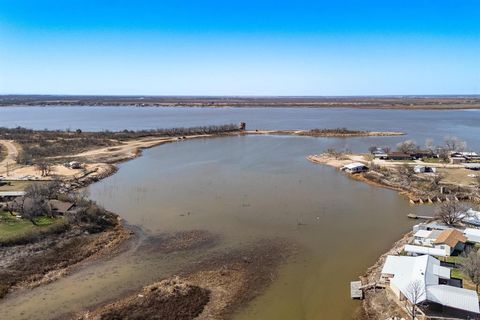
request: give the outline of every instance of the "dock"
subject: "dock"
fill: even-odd
[[[407,216],[408,218],[413,219],[417,219],[430,220],[435,218],[431,216],[424,216],[418,215],[411,213],[410,212]]]
[[[361,288],[362,284],[361,281],[352,281],[351,283],[350,281],[350,286],[351,298],[354,299],[363,299],[363,291]]]
[[[381,289],[385,289],[385,284],[374,282],[373,282],[363,285],[361,281],[351,281],[350,284],[351,299],[357,299],[362,300],[364,297],[364,292],[368,290],[376,290],[377,288]]]

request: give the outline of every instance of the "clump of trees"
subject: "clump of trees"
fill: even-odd
[[[333,134],[338,135],[351,135],[366,134],[367,132],[368,131],[360,130],[354,130],[343,127],[341,128],[324,128],[322,129],[318,128],[312,129],[309,131],[311,134],[318,135],[331,135]]]
[[[458,152],[465,151],[467,148],[467,143],[454,136],[446,136],[444,140],[444,144],[446,149],[449,151],[460,151]]]
[[[60,194],[61,182],[56,180],[46,183],[38,183],[32,184],[26,188],[26,194],[20,197],[8,204],[6,209],[13,215],[17,212],[22,218],[30,220],[32,224],[37,225],[36,219],[42,216],[48,216],[54,218],[58,213],[51,208],[50,200],[58,200],[72,203],[75,208],[65,213],[65,222],[70,226],[76,226],[86,230],[92,233],[100,232],[117,224],[116,216],[106,210],[91,200],[87,199],[85,195],[76,193],[68,194]]]
[[[351,150],[347,149],[346,149],[343,151],[338,150],[334,148],[327,148],[323,153],[336,159],[341,159],[345,157],[345,154],[351,153]]]
[[[50,206],[49,201],[57,198],[60,186],[60,182],[55,180],[44,184],[37,183],[29,185],[25,190],[26,194],[23,196],[16,199],[12,202],[8,204],[6,208],[12,215],[16,212],[24,218],[30,220],[32,224],[37,225],[36,220],[38,217],[45,216],[54,217],[55,213]]]
[[[65,214],[65,218],[68,224],[81,227],[91,233],[98,233],[116,225],[117,224],[117,220],[116,216],[106,210],[95,202],[88,199],[83,194],[70,194],[65,199],[75,204],[75,209],[70,211]]]
[[[413,153],[419,150],[419,146],[417,144],[414,140],[406,140],[397,144],[397,151],[408,154]]]

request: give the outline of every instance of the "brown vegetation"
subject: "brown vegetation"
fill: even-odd
[[[175,128],[133,131],[131,130],[126,130],[115,132],[108,131],[96,132],[83,132],[80,130],[73,131],[51,130],[33,130],[19,127],[17,128],[0,128],[0,139],[9,140],[14,140],[22,147],[17,157],[17,163],[26,165],[35,164],[41,167],[43,175],[46,169],[45,163],[45,158],[50,158],[69,155],[85,151],[91,149],[105,147],[113,147],[119,145],[125,141],[147,137],[167,137],[184,136],[206,134],[216,134],[240,131],[238,125],[234,124],[228,124],[226,125],[219,125],[185,128]]]
[[[161,281],[146,287],[139,293],[121,300],[96,311],[80,317],[77,319],[105,320],[122,319],[138,320],[149,319],[164,319],[187,320],[196,318],[203,310],[210,298],[210,294],[209,290],[192,285],[177,278],[174,278]]]
[[[227,251],[219,251],[212,254],[180,271],[179,276],[175,276],[146,287],[140,291],[127,297],[85,313],[77,317],[77,319],[211,319],[223,319],[230,318],[234,312],[260,294],[276,277],[279,265],[293,253],[292,245],[282,240],[276,239],[265,240]],[[172,236],[168,235],[163,239],[178,239],[179,248],[170,250],[170,245],[167,253],[179,250],[196,250],[196,246],[183,246],[185,233],[183,232]],[[214,235],[204,232],[185,232],[192,238],[199,236],[203,239],[207,238],[216,239]]]

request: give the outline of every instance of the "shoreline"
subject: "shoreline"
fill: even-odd
[[[412,185],[412,181],[406,181],[402,180],[402,175],[395,171],[403,165],[407,164],[411,166],[420,164],[416,162],[402,163],[388,163],[383,160],[382,164],[374,163],[379,166],[384,170],[389,170],[392,174],[389,176],[372,169],[366,173],[348,174],[349,178],[377,187],[381,187],[397,191],[400,195],[404,196],[413,204],[431,204],[437,202],[439,203],[447,201],[470,201],[476,203],[480,203],[480,194],[474,187],[468,186],[462,186],[446,181],[440,181],[437,185],[435,190],[427,189],[428,184],[414,187]],[[338,170],[343,166],[352,162],[358,162],[363,163],[368,166],[372,162],[365,159],[363,155],[357,154],[349,154],[343,155],[341,159],[330,155],[323,154],[321,155],[310,155],[305,158],[312,163],[327,165]],[[429,166],[445,169],[464,169],[462,165],[444,164],[436,164],[428,163]],[[443,194],[436,189],[440,189],[440,185],[449,190],[448,194]],[[430,176],[420,176],[425,181],[429,181]]]
[[[118,164],[134,159],[142,154],[143,150],[152,148],[166,143],[179,142],[187,140],[226,137],[242,136],[271,135],[308,137],[343,138],[389,136],[400,136],[406,134],[402,132],[376,131],[355,131],[344,133],[335,132],[335,129],[329,129],[324,132],[317,133],[310,130],[250,130],[213,134],[206,134],[185,136],[165,137],[145,136],[140,138],[123,141],[118,145],[109,147],[95,148],[82,152],[76,154],[52,157],[45,159],[56,161],[62,160],[66,161],[75,160],[86,163],[84,170],[76,170],[68,169],[58,164],[53,167],[52,177],[57,174],[66,183],[76,183],[83,180],[80,187],[85,187],[89,184],[100,180],[116,172]],[[37,169],[31,165],[19,165],[15,163],[10,163],[10,175],[6,177],[8,181],[25,180],[29,180],[21,178],[27,176],[36,177],[36,180],[51,180],[47,177],[39,177]],[[0,165],[0,175],[5,174],[6,170],[3,160],[3,169]],[[5,144],[13,145],[10,141],[0,140],[0,143]],[[11,152],[17,154],[19,150],[10,148]],[[12,155],[8,155],[11,160]]]
[[[279,267],[287,257],[285,251],[287,244],[283,243],[280,247],[268,239],[261,244],[243,245],[233,251],[214,256],[210,256],[191,269],[181,271],[183,281],[194,284],[200,288],[210,291],[214,302],[209,302],[204,306],[207,314],[198,319],[222,319],[240,308],[259,294],[268,281],[272,281]],[[21,295],[22,289],[31,289],[54,281],[73,273],[80,268],[86,267],[114,255],[121,254],[133,246],[135,239],[139,241],[141,230],[134,231],[137,227],[127,225],[123,219],[118,214],[109,212],[118,219],[118,225],[112,230],[107,230],[91,236],[77,234],[58,239],[56,234],[48,235],[37,243],[32,244],[41,247],[53,241],[67,245],[81,238],[95,237],[81,243],[82,247],[88,246],[87,253],[77,251],[59,266],[50,266],[48,272],[39,272],[30,274],[27,279],[17,282],[3,293],[14,299],[17,294]],[[142,155],[143,150],[167,143],[191,139],[247,135],[251,133],[238,133],[215,134],[165,138],[151,138],[129,141],[122,147],[113,147],[89,150],[79,155],[107,160],[79,177],[75,176],[62,180],[68,192],[80,189],[116,173],[118,169],[117,164],[134,159]],[[167,253],[183,250],[182,239],[175,239]],[[250,263],[263,260],[269,267],[267,272],[255,272],[255,268],[262,268],[257,264]],[[131,298],[119,296],[113,301],[112,305],[123,305],[123,301]],[[283,250],[283,254],[271,256],[268,252],[272,247],[279,252]],[[221,298],[226,290],[231,291],[233,295],[225,299]],[[13,253],[20,249],[21,245],[6,248]],[[251,279],[255,279],[259,276],[264,277],[259,283],[252,284]],[[40,249],[38,255],[48,255],[48,249]],[[232,279],[236,279],[237,285],[232,288],[230,283]],[[214,279],[218,277],[223,279],[219,285]],[[270,242],[268,251],[264,250],[265,245]],[[168,278],[159,281],[173,281]],[[147,286],[152,287],[159,283],[155,283]],[[251,276],[246,278],[245,271]],[[88,311],[85,316],[90,319]],[[98,308],[106,308],[105,304]],[[32,246],[28,243],[25,247]],[[61,233],[63,237],[67,234]]]

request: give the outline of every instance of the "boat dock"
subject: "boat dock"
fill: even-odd
[[[431,216],[424,216],[418,215],[411,213],[410,212],[407,216],[408,218],[413,219],[417,219],[430,220],[435,218]]]

